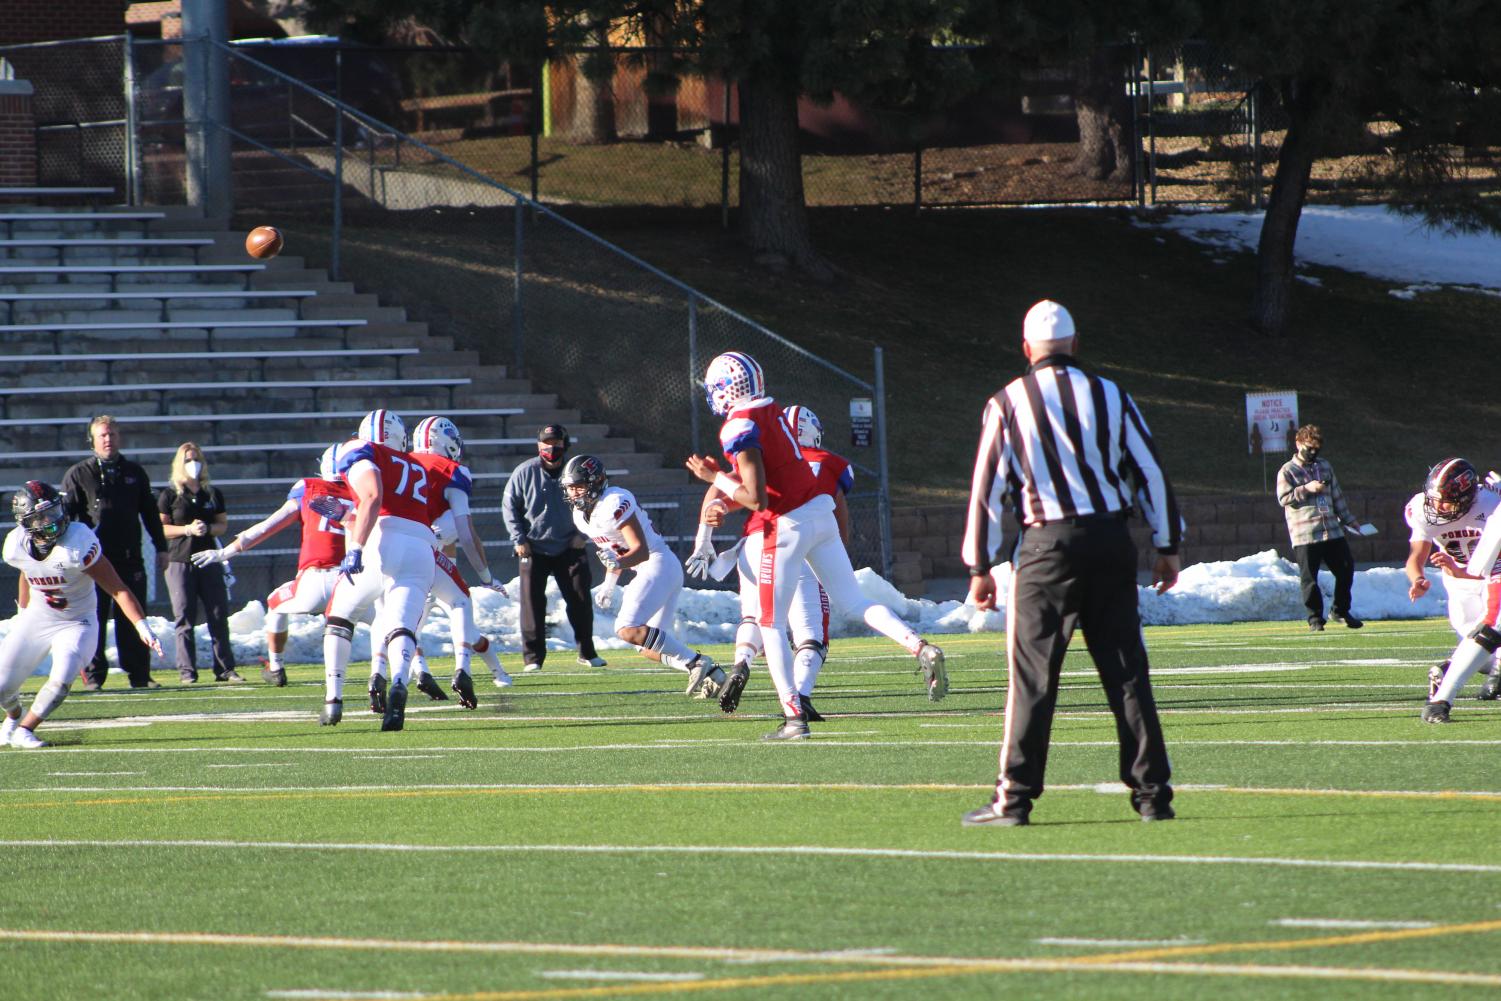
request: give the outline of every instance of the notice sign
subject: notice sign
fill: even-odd
[[[855,447],[868,447],[872,444],[873,421],[873,406],[871,398],[852,398],[850,404],[851,445]]]
[[[1290,452],[1294,450],[1293,442],[1298,424],[1298,405],[1296,391],[1246,393],[1246,429],[1249,453]]]

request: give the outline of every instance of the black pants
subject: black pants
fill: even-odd
[[[1107,516],[1026,529],[1019,547],[1008,618],[1009,680],[996,802],[1007,813],[1025,815],[1044,790],[1044,774],[1062,663],[1075,627],[1081,627],[1116,723],[1120,779],[1130,788],[1133,807],[1140,811],[1166,806],[1171,800],[1170,767],[1148,675],[1149,668],[1137,607],[1135,546],[1122,519]]]
[[[199,568],[188,562],[168,564],[165,575],[175,619],[176,647],[175,651],[176,667],[183,680],[197,680],[194,625],[201,609],[211,639],[213,672],[216,679],[222,679],[236,668],[227,623],[230,611],[222,564]]]
[[[1294,547],[1295,558],[1300,570],[1303,603],[1309,611],[1309,620],[1323,619],[1323,599],[1318,582],[1318,572],[1321,565],[1327,566],[1335,580],[1332,609],[1335,614],[1349,615],[1355,565],[1347,540],[1343,537]]]
[[[587,550],[571,548],[558,555],[552,556],[535,553],[526,559],[519,560],[521,603],[520,620],[524,663],[542,665],[546,655],[546,610],[545,589],[549,578],[556,580],[564,602],[568,620],[574,632],[580,656],[590,658],[597,656],[592,636],[593,608],[591,594],[592,570]]]
[[[95,656],[83,671],[85,682],[103,686],[108,674],[107,641],[107,626],[112,611],[115,623],[116,645],[121,667],[127,675],[132,688],[144,687],[150,680],[150,650],[141,640],[135,627],[106,591],[96,588],[99,635]],[[117,557],[106,554],[117,572],[144,610],[146,604],[147,580],[144,565],[139,558]]]

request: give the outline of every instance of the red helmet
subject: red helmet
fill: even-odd
[[[1424,490],[1424,514],[1429,523],[1436,525],[1452,522],[1463,516],[1474,503],[1479,490],[1480,478],[1474,466],[1464,458],[1447,458],[1431,468],[1425,481]]]

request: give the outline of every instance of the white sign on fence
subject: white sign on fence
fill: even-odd
[[[1248,392],[1246,396],[1246,429],[1249,453],[1290,452],[1294,450],[1293,440],[1298,426],[1298,404],[1296,391]]]

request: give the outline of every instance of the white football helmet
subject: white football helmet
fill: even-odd
[[[381,444],[405,452],[408,447],[405,426],[399,415],[387,410],[381,409],[372,411],[362,419],[357,430],[355,437]]]
[[[330,445],[324,450],[319,459],[318,467],[319,471],[319,477],[324,480],[332,482],[337,480],[337,475],[335,471],[335,459],[337,452],[338,445]]]
[[[455,424],[449,419],[439,416],[430,416],[419,422],[412,435],[411,451],[419,453],[440,455],[459,462],[463,451],[463,440]]]
[[[760,365],[747,354],[739,352],[728,352],[715,357],[707,367],[704,384],[709,406],[713,413],[720,416],[726,415],[738,405],[765,395],[765,380]]]
[[[821,448],[823,429],[820,420],[811,409],[798,405],[787,407],[783,414],[795,435],[800,447],[813,448]]]

